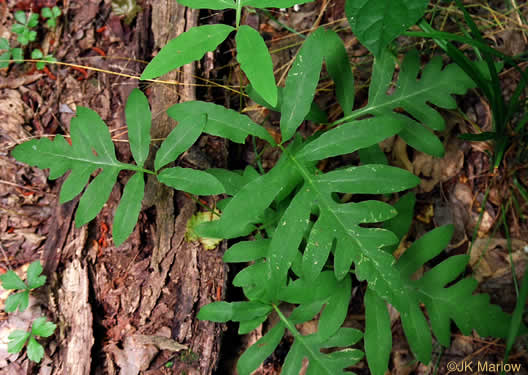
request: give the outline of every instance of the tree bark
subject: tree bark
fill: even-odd
[[[200,307],[224,295],[227,269],[220,259],[225,246],[223,242],[215,251],[205,251],[199,243],[185,241],[186,224],[197,208],[192,199],[161,184],[152,176],[148,177],[140,221],[130,239],[118,248],[112,246],[110,224],[128,176],[121,176],[101,214],[88,226],[75,229],[73,222],[77,201],[59,207],[53,220],[59,230],[49,236],[44,247],[45,270],[49,277],[48,302],[50,312],[58,326],[54,340],[57,348],[44,361],[46,368],[41,367],[41,374],[81,374],[100,373],[133,375],[142,374],[183,373],[201,375],[212,374],[217,362],[220,349],[221,325],[195,319]],[[149,59],[150,49],[158,50],[170,40],[196,25],[198,12],[181,6],[173,0],[147,0],[144,11],[138,15],[132,41],[115,54],[122,53],[136,59]],[[153,84],[148,90],[153,118],[151,134],[154,148],[159,147],[160,139],[165,138],[176,124],[166,113],[167,108],[178,102],[196,99],[193,84],[194,64],[189,64],[180,72],[171,72],[161,79],[184,83],[180,85]],[[98,102],[107,110],[107,122],[112,130],[122,126],[123,116],[112,109],[117,106],[123,112],[127,94],[138,82],[105,76],[103,83],[108,89],[100,99],[78,97],[77,106]],[[117,154],[130,156],[128,149],[119,144]],[[91,0],[90,9],[102,2]],[[146,165],[152,167],[152,153]],[[109,89],[118,86],[118,93]],[[142,68],[136,67],[138,76]],[[166,366],[171,361],[171,370]],[[76,10],[82,12],[82,6]]]

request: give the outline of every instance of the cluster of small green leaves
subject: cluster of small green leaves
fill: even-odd
[[[9,290],[19,290],[19,292],[8,295],[5,305],[5,311],[9,313],[14,312],[18,309],[22,313],[29,305],[29,292],[44,285],[46,281],[46,276],[42,275],[42,267],[39,261],[35,261],[28,266],[26,282],[22,281],[15,272],[11,270],[0,276],[0,280],[4,289]],[[44,353],[44,348],[35,338],[42,337],[46,338],[50,336],[54,333],[56,326],[54,323],[47,321],[46,317],[39,317],[33,321],[31,330],[27,331],[21,330],[14,330],[8,337],[8,353],[19,353],[27,342],[27,355],[30,360],[39,363],[43,357]]]
[[[22,62],[23,58],[23,50],[20,48],[14,48],[10,47],[9,41],[5,38],[1,37],[0,40],[0,50],[6,51],[0,55],[0,69],[9,67],[10,60],[15,60],[18,64]]]
[[[21,46],[25,47],[30,43],[35,41],[37,37],[37,31],[33,30],[39,25],[39,14],[31,12],[27,14],[23,11],[16,11],[14,15],[15,21],[11,30],[18,35],[17,39]],[[8,40],[4,38],[0,38],[0,50],[7,50],[0,57],[0,68],[5,68],[9,66],[10,60],[14,60],[18,63],[22,62],[24,53],[22,48],[11,48]],[[42,18],[47,19],[46,24],[48,28],[53,29],[56,27],[58,17],[61,15],[61,11],[56,5],[52,8],[46,7],[42,8],[41,13]],[[55,62],[56,58],[52,54],[44,55],[40,49],[33,49],[31,56],[32,59],[39,60],[36,64],[38,70],[44,69],[46,63]]]
[[[411,278],[415,271],[442,252],[452,236],[452,226],[438,228],[418,239],[397,261],[392,254],[412,223],[415,197],[407,193],[393,206],[373,198],[342,204],[339,194],[374,195],[402,192],[419,184],[420,179],[405,170],[389,166],[377,143],[397,134],[413,148],[434,156],[443,156],[444,147],[433,131],[445,129],[444,120],[435,107],[451,109],[457,106],[452,94],[463,94],[475,84],[456,64],[443,67],[440,58],[431,60],[422,70],[418,53],[411,50],[401,63],[396,84],[392,83],[396,60],[386,45],[423,15],[428,1],[397,0],[399,12],[380,12],[381,1],[346,0],[346,12],[354,33],[376,55],[367,105],[354,110],[354,78],[343,42],[335,32],[320,28],[312,32],[299,50],[283,88],[276,87],[270,55],[263,38],[249,26],[240,25],[242,7],[289,7],[304,0],[177,0],[192,8],[235,9],[237,26],[209,25],[192,28],[168,43],[145,69],[142,79],[153,79],[202,57],[206,52],[213,51],[234,31],[237,58],[251,85],[245,91],[254,101],[280,113],[281,144],[277,144],[267,131],[244,115],[215,104],[198,101],[175,104],[166,113],[179,123],[154,154],[154,171],[143,168],[150,151],[151,115],[147,98],[137,88],[130,94],[125,109],[130,145],[135,164],[118,162],[108,129],[97,113],[81,106],[71,124],[71,145],[60,135],[50,139],[32,140],[16,147],[12,155],[22,162],[50,169],[51,180],[71,172],[61,188],[60,201],[65,203],[81,193],[93,173],[100,170],[81,196],[75,218],[77,227],[96,217],[109,196],[121,170],[132,171],[114,216],[113,236],[116,246],[122,243],[134,229],[141,208],[145,174],[154,174],[162,184],[197,195],[225,194],[229,197],[219,202],[220,219],[201,224],[195,229],[202,237],[231,239],[255,233],[256,240],[239,242],[225,252],[224,262],[251,263],[236,275],[233,284],[242,288],[248,301],[213,303],[202,308],[198,318],[219,322],[238,321],[240,335],[259,327],[274,312],[280,321],[242,355],[237,366],[240,374],[249,374],[274,351],[287,330],[295,337],[281,373],[298,375],[304,358],[309,360],[308,374],[339,374],[362,359],[362,351],[349,348],[363,338],[367,360],[373,375],[383,374],[387,370],[392,340],[387,302],[398,310],[412,351],[421,362],[429,363],[432,351],[432,332],[443,346],[449,345],[452,320],[465,335],[475,328],[481,335],[507,336],[509,318],[483,294],[473,294],[477,282],[470,278],[459,279],[469,259],[465,256],[450,257],[417,279]],[[222,137],[241,144],[251,134],[282,150],[281,158],[272,169],[262,175],[250,166],[241,172],[215,168],[204,171],[169,166],[204,133]],[[327,123],[326,114],[313,103],[323,64],[335,85],[336,95],[344,116],[304,141],[295,133],[305,118]],[[353,279],[366,282],[365,313],[365,333],[343,326],[350,302]],[[359,151],[362,166],[348,166],[324,173],[315,167],[320,160]],[[295,326],[315,318],[320,313],[317,333],[303,336]],[[296,305],[288,317],[281,309],[282,302]],[[421,309],[420,304],[426,305],[431,327]],[[327,354],[322,348],[342,348]]]

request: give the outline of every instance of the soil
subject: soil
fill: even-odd
[[[51,0],[0,1],[0,35],[16,42],[10,31],[15,9],[38,11],[40,7],[58,5],[63,13],[55,30],[39,29],[39,39],[32,46],[54,55],[61,64],[48,66],[46,71],[36,71],[32,63],[12,65],[0,73],[0,273],[12,268],[22,274],[29,263],[40,258],[49,281],[46,286],[32,297],[27,312],[18,316],[0,314],[0,374],[197,374],[233,374],[237,356],[266,333],[266,325],[241,338],[236,335],[236,327],[195,319],[200,307],[214,301],[234,298],[238,291],[229,288],[233,272],[221,261],[228,244],[224,240],[213,251],[205,251],[200,243],[185,241],[186,223],[200,207],[192,198],[149,179],[139,221],[131,237],[122,246],[114,247],[110,230],[115,209],[130,175],[122,172],[104,209],[91,223],[78,229],[73,222],[78,199],[59,205],[58,196],[63,179],[48,180],[47,172],[19,163],[9,155],[14,146],[31,138],[68,134],[70,121],[79,105],[95,109],[108,126],[116,144],[118,160],[131,161],[123,109],[129,93],[137,86],[147,94],[153,114],[152,136],[155,148],[176,124],[164,112],[170,105],[199,98],[239,109],[240,100],[236,93],[219,89],[219,85],[240,86],[239,73],[235,65],[232,41],[224,42],[215,53],[208,53],[201,61],[160,78],[176,84],[147,84],[137,80],[148,61],[171,39],[197,25],[233,21],[233,13],[189,10],[172,0],[137,0],[138,9],[124,7],[124,14],[112,9],[112,0],[59,1]],[[491,130],[490,107],[475,90],[458,101],[463,113],[444,112],[448,130],[442,135],[447,153],[441,160],[409,149],[397,136],[382,145],[392,164],[406,168],[422,178],[418,193],[418,210],[408,241],[437,226],[453,222],[456,232],[447,254],[463,254],[473,241],[471,270],[479,282],[479,291],[490,293],[492,300],[511,313],[516,301],[510,266],[513,260],[519,280],[525,270],[528,229],[522,217],[527,205],[523,199],[517,211],[511,206],[505,213],[513,250],[511,259],[503,233],[493,231],[500,221],[504,205],[512,192],[511,169],[505,167],[490,174],[490,144],[465,142],[457,138],[474,122],[483,130]],[[344,0],[321,0],[285,11],[273,10],[274,18],[296,30],[308,30],[318,23],[339,30],[351,58],[357,83],[357,104],[365,103],[372,59],[347,28],[344,12]],[[436,367],[414,363],[396,312],[393,317],[394,344],[390,367],[393,374],[446,373],[446,364],[453,359],[500,362],[504,353],[504,342],[454,334],[452,348],[435,350]],[[253,145],[234,145],[215,137],[204,135],[180,162],[197,168],[220,167],[239,169],[258,162]],[[25,329],[35,316],[44,314],[58,325],[57,332],[45,342],[45,357],[38,366],[25,356],[6,352],[6,333],[15,328]],[[273,53],[277,80],[281,86],[301,39],[262,14],[247,14],[243,21],[261,30]],[[526,50],[526,34],[512,27],[508,34],[493,35],[505,53]],[[316,100],[332,120],[342,115],[331,92],[331,81],[324,77]],[[292,339],[286,337],[272,356],[255,372],[262,375],[278,374]],[[243,111],[272,131],[278,131],[278,115],[249,104]],[[364,312],[361,303],[346,319],[349,326],[363,328]],[[520,344],[510,356],[528,373],[528,355]],[[519,79],[512,70],[503,75],[504,94],[508,96]],[[277,150],[267,151],[258,160],[264,169],[271,169],[278,157]],[[528,180],[525,164],[514,169],[524,185]],[[307,121],[299,131],[309,136],[318,125]],[[483,215],[476,242],[471,239],[481,211]],[[357,285],[353,299],[362,300],[365,285]],[[314,321],[299,328],[305,335],[314,329]],[[367,374],[366,362],[362,361],[353,372]],[[490,187],[489,201],[482,207],[486,188]],[[521,146],[513,144],[505,161]],[[331,169],[344,160],[329,160]],[[204,203],[214,206],[214,197]]]

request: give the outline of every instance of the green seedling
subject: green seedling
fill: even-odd
[[[27,353],[28,357],[31,361],[39,363],[42,359],[44,355],[44,347],[35,339],[38,337],[46,338],[50,336],[54,333],[56,326],[54,323],[47,321],[46,317],[39,317],[33,321],[32,326],[30,331],[18,330],[13,331],[8,337],[8,353],[19,353],[27,343]]]
[[[55,57],[53,55],[49,54],[45,56],[43,55],[42,51],[38,49],[34,49],[31,54],[31,58],[35,60],[44,60],[42,61],[38,61],[36,64],[36,68],[39,70],[45,69],[44,68],[47,63],[52,63],[57,61]]]
[[[5,304],[5,312],[14,312],[17,308],[21,311],[24,311],[27,307],[29,303],[29,295],[30,291],[40,287],[46,283],[46,275],[41,275],[42,271],[42,267],[39,261],[35,261],[28,266],[26,281],[24,283],[15,272],[11,270],[0,276],[0,280],[2,283],[2,287],[7,290],[20,290],[20,292],[9,295]]]
[[[112,5],[112,11],[115,15],[124,17],[124,20],[127,25],[130,25],[138,13],[142,11],[142,7],[138,6],[136,0],[112,0],[111,7]]]
[[[77,227],[94,219],[106,202],[121,170],[134,172],[125,186],[113,223],[114,243],[118,245],[130,235],[137,221],[144,192],[144,175],[150,174],[169,187],[197,195],[227,195],[218,204],[218,219],[191,225],[196,238],[233,239],[251,235],[256,239],[240,241],[229,248],[222,258],[226,263],[247,263],[234,279],[233,286],[242,288],[245,300],[233,302],[218,301],[202,307],[197,317],[216,322],[238,322],[240,335],[251,332],[275,314],[279,318],[267,333],[241,356],[236,368],[241,375],[251,374],[275,349],[288,331],[295,338],[282,367],[283,374],[299,374],[305,358],[309,359],[307,374],[337,375],[363,358],[363,351],[352,347],[362,339],[371,374],[382,375],[387,371],[392,344],[391,323],[387,303],[400,312],[403,328],[414,356],[425,364],[431,362],[433,337],[444,347],[450,344],[452,321],[466,335],[474,329],[482,336],[510,337],[526,333],[526,327],[516,321],[510,333],[510,316],[490,303],[487,295],[475,294],[476,280],[462,277],[468,262],[468,256],[451,256],[416,279],[415,272],[442,253],[453,235],[453,226],[438,227],[420,238],[397,260],[392,254],[413,223],[415,196],[407,192],[392,207],[377,196],[400,193],[418,186],[420,179],[406,170],[390,166],[377,143],[398,134],[411,147],[434,156],[444,155],[443,145],[434,132],[446,128],[439,108],[456,109],[454,94],[462,95],[476,83],[455,64],[444,66],[438,57],[422,67],[417,51],[409,51],[401,62],[386,48],[404,30],[418,20],[425,10],[428,1],[398,0],[398,6],[406,10],[396,14],[379,11],[380,0],[346,0],[347,17],[356,35],[376,56],[366,105],[356,109],[354,77],[344,43],[335,32],[320,27],[309,34],[298,52],[282,89],[276,86],[270,53],[261,35],[247,25],[240,25],[242,8],[289,7],[309,0],[177,0],[180,4],[199,9],[235,10],[236,25],[207,25],[192,28],[169,42],[143,71],[142,79],[152,79],[199,59],[234,34],[237,59],[251,86],[242,89],[256,102],[280,113],[280,144],[261,126],[243,114],[213,103],[195,101],[173,104],[166,113],[179,123],[155,152],[153,171],[144,167],[150,148],[151,114],[147,97],[138,89],[133,90],[124,108],[134,165],[118,161],[108,128],[94,111],[79,106],[71,125],[71,145],[61,136],[33,140],[17,146],[12,153],[17,160],[49,170],[51,180],[72,171],[60,189],[61,204],[82,193],[75,217]],[[282,154],[270,171],[259,173],[250,166],[243,171],[220,169],[198,170],[169,166],[205,133],[243,144],[250,135]],[[323,66],[335,85],[335,94],[344,116],[305,140],[297,132],[306,119],[327,119],[327,114],[313,103]],[[365,332],[344,326],[352,295],[352,284],[365,283]],[[350,164],[329,172],[316,168],[322,160],[358,151],[362,165]],[[318,317],[318,332],[304,336],[295,326]],[[341,203],[340,194],[358,196],[358,201]],[[287,315],[280,309],[283,302],[295,305],[292,313]],[[393,84],[396,62],[400,65],[397,81]],[[93,172],[100,173],[89,183]]]
[[[31,29],[35,28],[38,24],[39,15],[31,12],[27,15],[24,11],[16,11],[14,17],[17,22],[12,26],[12,31],[18,35],[17,39],[22,46],[26,46],[31,42],[36,41],[37,32]]]
[[[5,51],[0,56],[0,69],[8,67],[11,60],[15,60],[16,63],[21,63],[23,58],[23,52],[21,48],[10,48],[9,41],[5,38],[0,38],[0,51]]]
[[[42,8],[41,12],[41,16],[45,19],[47,19],[46,24],[48,27],[52,29],[56,27],[58,18],[61,14],[61,10],[56,5],[52,8],[46,7]]]

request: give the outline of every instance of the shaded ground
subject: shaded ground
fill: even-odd
[[[185,224],[198,207],[189,197],[149,181],[140,221],[130,239],[118,248],[113,246],[110,228],[116,203],[129,176],[123,173],[102,213],[86,227],[74,228],[73,217],[77,201],[59,206],[57,196],[63,179],[48,182],[46,172],[20,164],[10,157],[12,147],[32,137],[68,134],[69,123],[78,105],[94,108],[110,127],[120,161],[130,160],[123,110],[128,93],[140,83],[135,79],[155,52],[172,38],[196,24],[232,22],[233,14],[188,11],[171,1],[144,0],[129,26],[123,16],[112,11],[112,1],[89,0],[81,2],[60,2],[64,15],[55,31],[40,30],[38,46],[59,60],[109,71],[104,72],[63,65],[49,66],[49,73],[35,71],[30,63],[10,66],[0,77],[0,145],[0,267],[22,271],[29,262],[41,258],[50,281],[47,288],[35,295],[26,315],[2,315],[0,326],[0,374],[103,374],[160,374],[165,373],[210,374],[219,362],[217,374],[231,374],[238,355],[266,332],[266,326],[241,339],[232,334],[233,328],[195,320],[198,307],[218,299],[233,298],[239,291],[227,289],[228,269],[220,260],[227,243],[208,253],[197,243],[184,242]],[[459,99],[461,111],[444,112],[448,130],[442,135],[447,154],[440,160],[412,150],[397,136],[382,145],[392,164],[405,168],[423,178],[418,190],[418,208],[408,242],[437,226],[453,222],[456,232],[447,254],[463,254],[473,242],[471,272],[478,278],[480,291],[486,292],[507,311],[512,311],[516,301],[511,272],[512,259],[519,279],[526,266],[527,229],[525,196],[513,184],[514,174],[522,186],[528,186],[527,162],[514,157],[525,145],[513,142],[499,171],[489,173],[491,145],[484,143],[467,143],[456,137],[473,129],[492,130],[490,107],[476,90]],[[350,55],[357,83],[357,106],[366,102],[372,58],[351,34],[343,17],[344,1],[317,1],[285,12],[275,10],[270,14],[245,14],[246,22],[263,32],[273,54],[277,80],[281,86],[302,38],[284,29],[284,25],[306,34],[314,25],[326,25],[340,32]],[[154,117],[153,139],[163,139],[174,125],[163,112],[171,104],[200,97],[239,110],[240,98],[236,93],[218,88],[219,83],[237,88],[242,83],[232,54],[233,43],[227,40],[215,54],[209,53],[201,63],[164,77],[181,84],[140,86],[148,94]],[[395,311],[393,317],[394,346],[390,367],[394,374],[446,372],[446,364],[452,360],[501,362],[505,342],[453,334],[452,347],[444,351],[437,347],[433,366],[414,364]],[[278,157],[276,150],[266,150],[257,158],[261,145],[234,146],[212,136],[203,136],[180,162],[200,169],[212,166],[240,169],[249,163],[269,169]],[[45,358],[40,366],[32,365],[25,356],[9,355],[5,349],[7,332],[15,327],[25,329],[33,317],[43,313],[59,325],[58,333],[47,341]],[[500,6],[489,12],[484,6],[471,9],[488,36],[504,53],[513,54],[526,50],[528,28]],[[42,4],[36,1],[0,1],[0,36],[9,37],[14,10]],[[316,100],[333,120],[342,115],[331,93],[331,79],[323,79]],[[278,128],[278,116],[248,102],[243,111],[272,131]],[[290,343],[288,337],[257,372],[263,375],[277,374]],[[347,325],[362,328],[364,319],[362,300],[365,285],[357,285]],[[460,15],[453,7],[437,5],[435,16],[448,29]],[[504,95],[510,95],[519,79],[513,70],[503,72]],[[520,345],[511,356],[528,374],[528,355]],[[432,43],[422,42],[418,45],[426,60],[436,52]],[[510,257],[504,230],[499,224],[503,213],[512,240]],[[319,125],[307,122],[299,130],[309,136]],[[313,331],[317,322],[309,322],[298,328],[304,335]],[[402,53],[416,42],[401,37]],[[331,169],[345,161],[340,157],[321,167]],[[483,212],[477,240],[472,240],[479,214]],[[353,371],[368,374],[364,361]],[[490,188],[489,201],[483,206],[485,191]],[[521,9],[528,16],[528,6]]]

